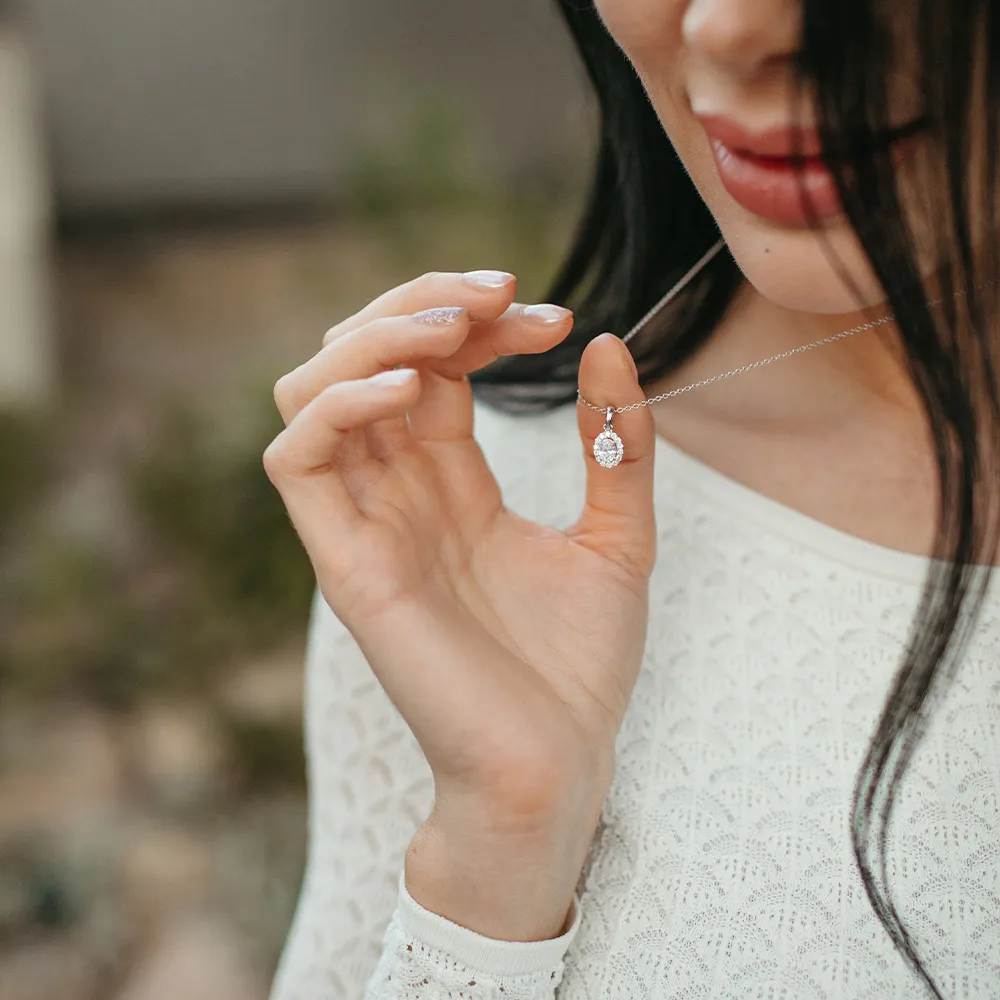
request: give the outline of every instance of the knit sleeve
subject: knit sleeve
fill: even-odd
[[[533,942],[511,942],[489,938],[454,923],[424,908],[409,896],[402,874],[399,880],[397,907],[385,933],[379,964],[368,986],[364,1000],[443,1000],[460,997],[479,1000],[550,1000],[562,979],[565,955],[580,926],[581,908],[575,893],[565,931],[557,938]]]
[[[420,906],[407,892],[403,871],[406,847],[433,807],[433,778],[418,742],[376,678],[351,633],[316,591],[310,620],[306,660],[305,730],[309,805],[308,854],[297,907],[271,991],[271,1000],[458,1000],[549,1000],[561,979],[564,957],[580,923],[580,907],[576,895],[562,936],[541,942],[507,942],[484,937]],[[499,480],[506,502],[526,516],[536,516],[534,497],[518,485],[533,482],[528,469],[503,457],[506,422],[516,419],[485,412],[477,402],[477,437]]]

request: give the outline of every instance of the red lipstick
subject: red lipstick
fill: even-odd
[[[821,146],[817,130],[808,128],[779,127],[760,132],[751,132],[732,120],[717,116],[698,116],[706,131],[722,184],[733,199],[750,212],[781,225],[801,227],[810,224],[804,197],[819,220],[841,214],[841,204],[832,175],[819,157]],[[803,158],[799,167],[794,160],[796,153]]]

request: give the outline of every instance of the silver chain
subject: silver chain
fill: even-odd
[[[625,343],[641,329],[663,308],[678,294],[682,291],[693,278],[718,254],[725,244],[724,240],[720,238],[681,278],[631,329],[622,339]]]
[[[732,376],[758,368],[776,361],[849,336],[859,332],[877,327],[891,321],[894,317],[890,314],[881,318],[778,354],[693,383],[680,388],[674,389],[632,404],[610,408],[615,413],[625,412],[660,401]],[[584,399],[578,390],[578,400],[596,411],[606,412],[610,407],[596,406]]]
[[[654,403],[771,363],[776,361],[890,322],[895,318],[892,313],[881,318],[769,357],[655,396],[638,402],[618,407],[597,406],[586,400],[578,388],[578,401],[596,411],[616,413],[625,412]],[[676,296],[690,281],[724,246],[724,241],[720,239],[653,307],[622,339],[625,343]]]

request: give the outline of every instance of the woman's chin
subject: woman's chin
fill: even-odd
[[[833,220],[821,231],[800,227],[782,227],[762,219],[740,218],[736,212],[722,210],[714,216],[734,258],[745,278],[763,297],[784,308],[808,313],[829,314],[851,313],[884,302],[885,295],[869,266],[863,251],[844,220]],[[740,208],[739,214],[750,215]]]

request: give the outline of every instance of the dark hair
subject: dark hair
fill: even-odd
[[[813,83],[823,149],[852,151],[851,158],[828,157],[848,217],[896,316],[909,372],[930,421],[940,480],[940,506],[932,560],[906,649],[857,777],[852,812],[852,843],[864,886],[875,912],[897,947],[937,998],[944,996],[918,954],[887,887],[886,835],[895,792],[934,705],[955,672],[978,617],[997,546],[990,502],[996,471],[981,460],[999,452],[995,435],[1000,422],[992,341],[986,335],[995,304],[995,284],[984,277],[997,274],[996,208],[997,143],[994,121],[974,119],[1000,110],[1000,20],[992,0],[916,0],[907,7],[905,26],[923,100],[922,125],[933,135],[941,160],[920,202],[933,210],[933,233],[942,301],[928,300],[891,159],[881,138],[892,130],[887,66],[892,65],[900,29],[879,18],[874,0],[804,0],[804,32],[796,59],[799,81]],[[587,0],[558,0],[600,104],[600,139],[592,190],[572,247],[553,284],[549,300],[574,306],[578,322],[568,339],[547,353],[501,359],[472,376],[475,395],[512,412],[547,409],[575,401],[579,358],[590,339],[608,329],[622,334],[717,240],[717,227],[675,153],[634,69]],[[676,368],[709,338],[743,280],[730,254],[720,253],[663,314],[630,341],[642,384],[649,384]],[[982,141],[981,150],[970,150],[971,136]]]

